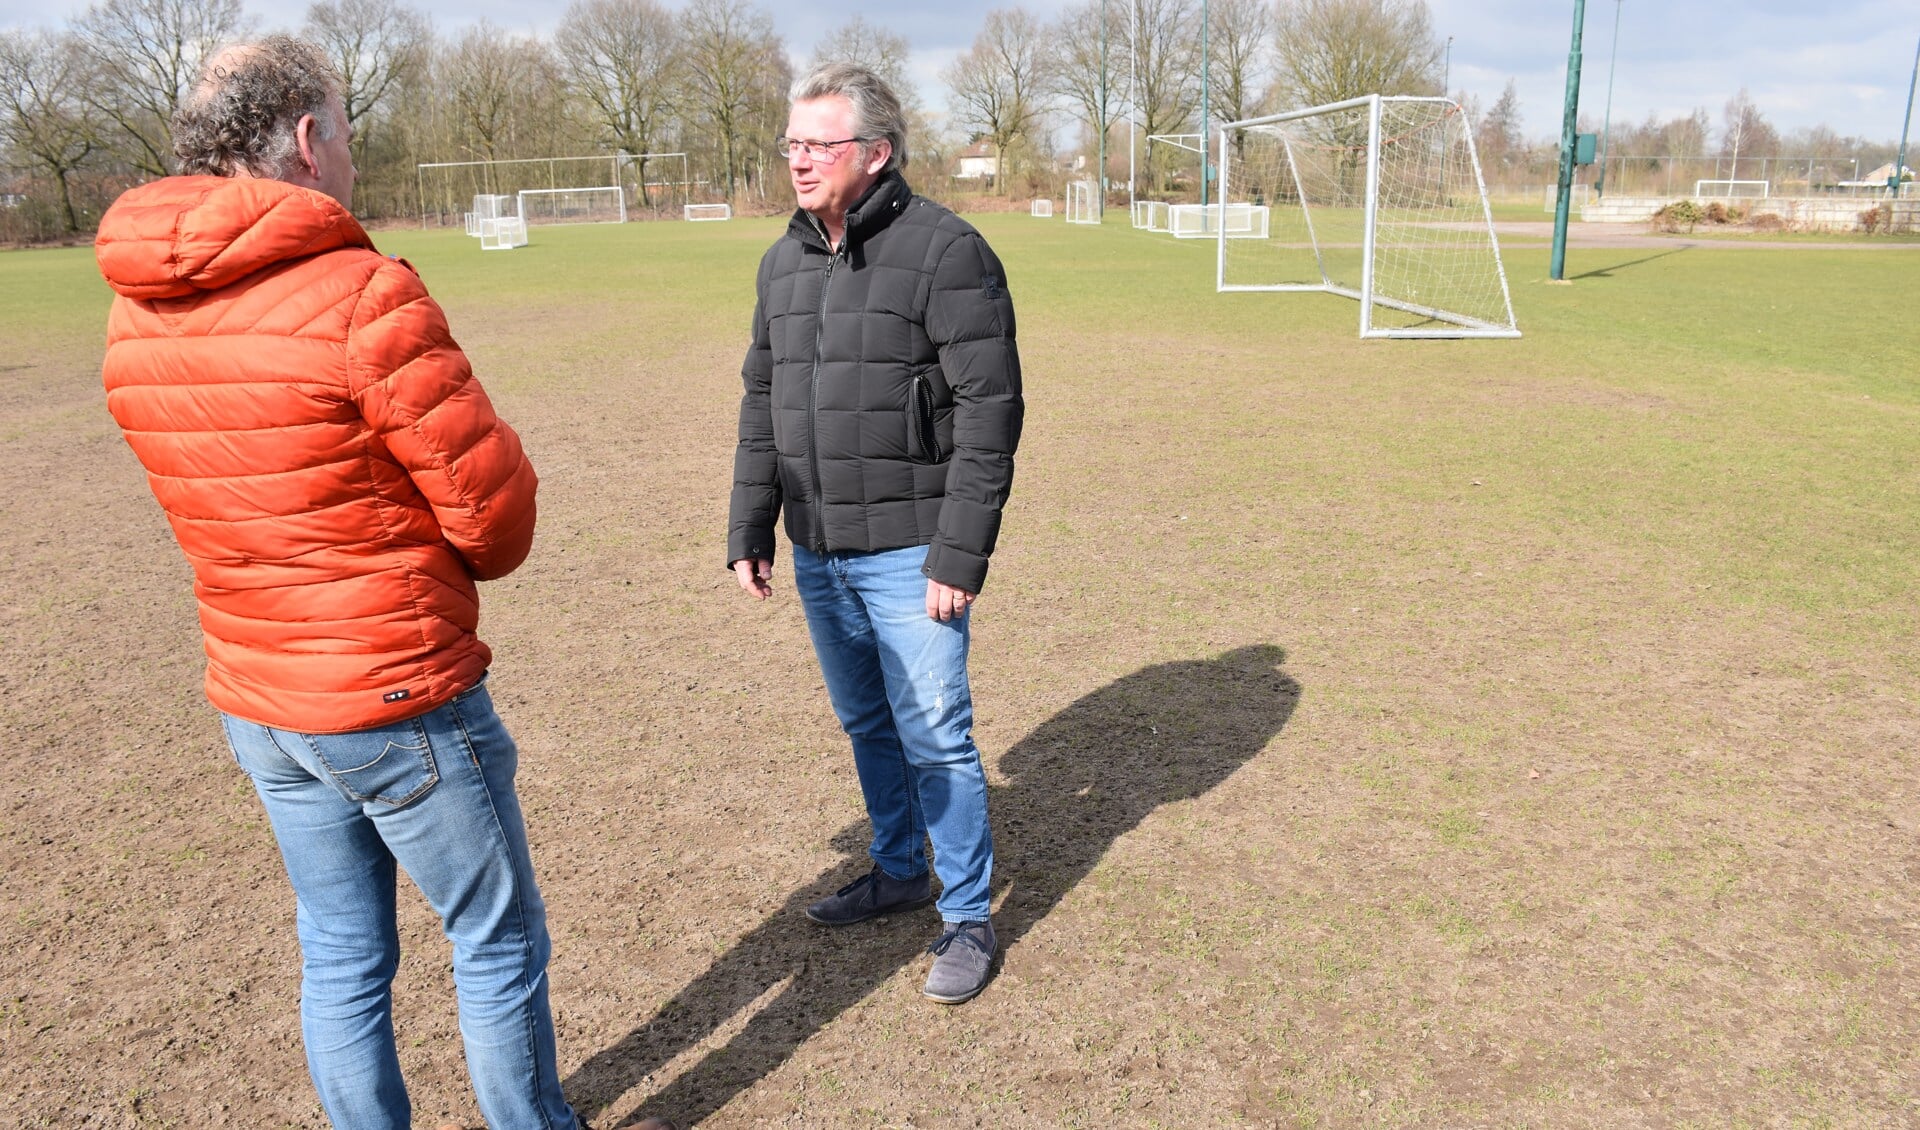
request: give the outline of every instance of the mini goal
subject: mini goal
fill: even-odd
[[[1169,204],[1163,201],[1145,200],[1134,200],[1132,207],[1131,219],[1133,228],[1153,232],[1169,232]]]
[[[528,242],[527,229],[525,221],[516,215],[480,220],[479,236],[481,250],[503,250],[526,246]]]
[[[1053,208],[1051,199],[1036,199],[1031,202],[1030,213],[1032,217],[1041,218],[1051,218],[1053,214]]]
[[[731,206],[727,203],[706,203],[704,204],[686,204],[683,208],[683,218],[687,221],[723,221],[732,219]]]
[[[1763,180],[1708,180],[1696,180],[1694,196],[1701,199],[1766,199],[1769,195],[1771,182]]]
[[[1067,185],[1066,204],[1066,222],[1074,224],[1089,224],[1098,225],[1101,221],[1097,206],[1094,183],[1088,180],[1072,181]]]
[[[1574,184],[1569,186],[1569,209],[1574,210],[1584,208],[1592,202],[1592,186],[1587,184]],[[1543,212],[1550,214],[1556,214],[1559,196],[1559,185],[1550,184],[1544,187],[1543,200]]]
[[[1266,238],[1228,238],[1224,220],[1218,230],[1217,288],[1222,291],[1322,291],[1358,300],[1361,337],[1518,337],[1506,278],[1466,114],[1449,98],[1370,96],[1222,125],[1219,136],[1220,197],[1267,205],[1271,214]]]
[[[1177,238],[1212,238],[1218,236],[1230,239],[1243,238],[1267,239],[1270,235],[1270,211],[1268,206],[1242,203],[1187,204],[1171,205],[1168,209],[1167,230]]]
[[[624,223],[627,217],[624,189],[616,185],[574,188],[540,189],[522,189],[517,195],[520,217],[528,225],[540,224],[553,225],[578,224]]]

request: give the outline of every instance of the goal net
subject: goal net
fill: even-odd
[[[1155,232],[1169,232],[1169,204],[1163,201],[1147,200],[1135,200],[1132,207],[1132,224],[1134,228]]]
[[[732,216],[730,204],[724,203],[710,203],[706,204],[686,204],[683,208],[683,218],[687,221],[719,221],[730,220]]]
[[[1170,205],[1166,229],[1177,238],[1252,238],[1265,239],[1270,237],[1269,206],[1243,203],[1190,204]]]
[[[1220,129],[1220,196],[1267,206],[1272,213],[1265,237],[1230,238],[1220,224],[1217,285],[1221,291],[1322,291],[1358,299],[1361,337],[1518,337],[1510,296],[1468,122],[1458,105],[1445,98],[1373,96],[1227,124]]]
[[[578,188],[524,189],[517,193],[520,217],[529,225],[625,223],[627,216],[623,189],[617,185],[602,185]]]
[[[1030,215],[1037,218],[1050,218],[1053,214],[1053,207],[1051,199],[1036,199],[1031,202]]]
[[[1071,182],[1067,185],[1066,204],[1066,222],[1080,224],[1099,224],[1100,220],[1095,197],[1095,188],[1093,182],[1084,180]]]
[[[528,241],[526,223],[518,216],[504,216],[480,220],[478,233],[481,250],[496,250],[511,249],[527,245]]]

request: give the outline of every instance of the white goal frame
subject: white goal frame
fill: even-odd
[[[1583,209],[1592,202],[1592,185],[1577,182],[1569,187],[1569,209]],[[1558,183],[1545,186],[1543,194],[1543,213],[1556,214],[1559,195]]]
[[[1051,218],[1053,214],[1053,208],[1051,199],[1036,199],[1031,202],[1030,215],[1036,218]]]
[[[1695,199],[1766,199],[1770,192],[1770,181],[1762,180],[1726,180],[1704,179],[1695,181],[1694,192]],[[1725,191],[1708,191],[1709,186],[1724,187]],[[1741,191],[1741,189],[1758,187],[1758,192]]]
[[[1216,202],[1207,204],[1178,204],[1169,206],[1166,230],[1176,238],[1250,238],[1265,239],[1270,237],[1270,210],[1267,206],[1241,202]]]
[[[1361,338],[1520,337],[1470,127],[1460,106],[1445,97],[1371,96],[1224,124],[1218,130],[1221,199],[1261,195],[1290,221],[1272,238],[1230,240],[1224,228],[1217,233],[1217,291],[1327,292],[1358,299]],[[1270,162],[1242,170],[1234,151],[1257,138]],[[1351,278],[1353,242],[1338,226],[1359,221],[1358,279]],[[1383,136],[1383,121],[1390,110],[1394,132]],[[1228,254],[1233,247],[1247,248],[1233,258],[1232,273]],[[1315,118],[1333,122],[1315,133]]]
[[[1066,199],[1066,222],[1072,224],[1085,224],[1098,225],[1101,221],[1095,201],[1095,187],[1093,182],[1088,180],[1071,181],[1067,186]]]
[[[551,201],[561,207],[570,199],[609,194],[614,207],[608,214],[613,218],[567,218],[545,219],[539,221],[551,226],[583,224],[625,223],[627,219],[624,189],[619,184],[550,189],[522,189],[516,195],[520,218],[530,226],[535,222],[535,216],[541,201]],[[531,201],[535,208],[528,208]]]
[[[1164,233],[1170,231],[1169,216],[1170,203],[1164,201],[1139,199],[1133,202],[1131,212],[1132,226],[1136,229]]]
[[[528,245],[527,227],[523,219],[517,216],[502,216],[502,217],[482,219],[479,224],[480,250],[507,250]]]
[[[714,203],[694,204],[690,203],[683,206],[683,219],[690,222],[703,222],[724,221],[732,219],[731,205],[727,203]]]

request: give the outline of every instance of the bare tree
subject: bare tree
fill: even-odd
[[[1279,52],[1279,92],[1291,108],[1321,105],[1370,94],[1424,94],[1438,88],[1441,49],[1434,36],[1426,0],[1280,0],[1276,12],[1276,41]]]
[[[918,93],[907,71],[911,49],[908,39],[903,36],[869,23],[857,13],[850,21],[833,31],[815,47],[810,64],[816,66],[828,62],[850,62],[871,70],[891,87],[909,115],[920,110]]]
[[[1272,63],[1273,10],[1267,0],[1211,0],[1209,20],[1209,53],[1211,58],[1209,99],[1213,119],[1224,122],[1254,117],[1265,111],[1274,73]]]
[[[1129,17],[1133,45],[1130,81],[1134,84],[1135,115],[1143,132],[1149,137],[1190,132],[1199,105],[1199,5],[1190,0],[1133,0]],[[1163,191],[1168,186],[1177,165],[1183,163],[1176,148],[1148,145],[1145,163],[1149,186]]]
[[[54,181],[65,232],[80,231],[70,179],[101,147],[99,126],[84,97],[90,82],[88,61],[71,35],[0,30],[0,140],[12,154]]]
[[[784,52],[769,15],[744,0],[693,0],[682,14],[688,77],[687,106],[712,129],[719,142],[726,197],[731,201],[736,193],[744,143],[757,119],[765,119],[770,95],[784,110],[784,91],[771,91],[768,75],[785,69]]]
[[[1753,102],[1744,86],[1725,106],[1721,153],[1733,160],[1728,179],[1739,179],[1738,167],[1743,155],[1748,158],[1763,158],[1778,154],[1779,139],[1774,127],[1768,123]]]
[[[1476,148],[1483,168],[1492,171],[1504,172],[1517,160],[1525,158],[1526,144],[1522,130],[1516,80],[1510,78],[1499,98],[1479,121],[1475,136]]]
[[[1048,29],[1049,55],[1047,66],[1052,91],[1087,128],[1087,143],[1091,149],[1108,130],[1124,101],[1127,77],[1127,13],[1124,6],[1100,0],[1087,0],[1065,12],[1058,23]],[[1104,18],[1106,51],[1102,58],[1102,22]]]
[[[441,77],[451,101],[460,146],[478,160],[497,160],[517,154],[524,126],[534,125],[533,133],[552,133],[539,127],[537,102],[550,90],[548,69],[551,65],[545,46],[536,40],[508,35],[483,20],[466,31],[444,58]]]
[[[106,0],[90,8],[73,27],[91,60],[99,81],[92,86],[94,108],[113,124],[123,156],[142,173],[161,177],[168,173],[172,158],[170,120],[208,53],[243,33],[248,25],[238,0]]]
[[[604,144],[635,155],[642,202],[651,205],[646,176],[649,155],[670,118],[681,70],[680,24],[657,0],[576,0],[564,15],[554,39],[571,95],[585,103],[588,116]]]
[[[348,122],[354,128],[357,159],[364,160],[375,122],[410,78],[425,65],[433,36],[427,18],[396,0],[317,0],[308,10],[303,33],[324,48],[342,76],[342,96]]]
[[[1047,58],[1041,47],[1042,27],[1036,19],[1022,8],[989,11],[982,29],[970,50],[952,64],[945,75],[952,94],[951,107],[957,119],[991,141],[996,149],[997,185],[1004,192],[1009,171],[1008,150],[1018,141],[1035,142],[1048,95]]]

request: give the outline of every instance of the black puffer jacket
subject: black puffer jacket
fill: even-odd
[[[833,251],[814,216],[797,210],[786,234],[765,254],[759,269],[752,344],[747,354],[729,528],[728,559],[774,558],[774,520],[784,506],[788,536],[816,552],[852,552],[930,545],[924,570],[929,577],[968,591],[981,590],[1009,491],[1024,414],[1013,308],[1000,262],[977,231],[946,209],[918,196],[895,171],[884,176],[849,211],[842,250]]]

